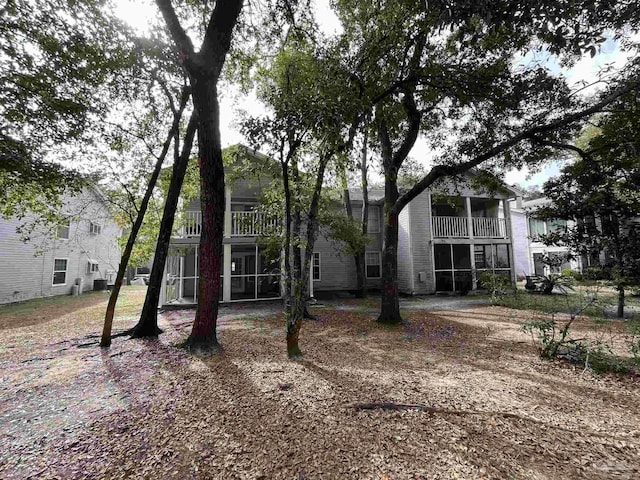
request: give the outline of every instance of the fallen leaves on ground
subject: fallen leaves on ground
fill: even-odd
[[[316,308],[317,321],[305,321],[301,334],[302,362],[288,361],[284,346],[284,320],[274,307],[259,309],[226,308],[220,321],[219,336],[225,352],[209,358],[197,358],[174,346],[188,334],[194,311],[167,312],[160,317],[164,333],[159,340],[115,339],[111,349],[103,352],[95,344],[79,348],[93,332],[86,320],[94,313],[81,309],[47,323],[12,329],[0,352],[0,423],[3,448],[0,452],[0,477],[5,478],[282,478],[293,479],[340,478],[403,479],[436,478],[547,478],[632,479],[640,477],[640,391],[634,378],[581,375],[581,370],[556,362],[539,361],[526,335],[518,331],[523,312],[485,306],[461,310],[437,312],[416,310],[407,313],[408,324],[392,328],[375,325],[372,312]],[[399,404],[426,408],[357,409],[361,404]],[[132,319],[119,319],[115,327],[127,328]]]

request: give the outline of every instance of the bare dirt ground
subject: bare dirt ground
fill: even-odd
[[[15,317],[0,335],[0,478],[200,478],[303,479],[328,478],[407,479],[430,478],[491,479],[640,478],[640,385],[636,377],[593,376],[567,364],[539,360],[529,338],[518,330],[527,312],[483,305],[450,311],[405,310],[409,324],[394,329],[376,326],[368,302],[359,309],[314,308],[319,320],[306,322],[301,333],[302,362],[289,362],[285,356],[283,318],[273,310],[226,309],[221,320],[219,337],[225,349],[222,355],[201,360],[174,346],[188,334],[194,311],[170,311],[161,316],[162,335],[158,341],[134,341],[118,337],[110,350],[102,351],[94,344],[105,302],[78,307],[54,318],[17,328]],[[144,295],[144,289],[127,290],[115,330],[131,327]],[[389,402],[422,406],[420,410],[358,410],[358,403]],[[9,315],[0,308],[0,326]]]

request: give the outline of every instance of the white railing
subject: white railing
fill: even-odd
[[[268,233],[278,229],[278,219],[268,218],[263,214],[259,212],[247,211],[237,211],[235,212],[231,212],[231,236],[257,236],[263,233]]]
[[[201,211],[186,211],[183,215],[183,224],[178,231],[178,235],[182,237],[197,236],[201,235],[202,225],[202,218]]]
[[[433,233],[434,237],[460,237],[467,238],[469,237],[468,230],[468,221],[467,217],[439,216],[432,216]]]
[[[506,223],[505,218],[486,217],[473,217],[473,229],[474,237],[487,238],[507,238]]]
[[[436,216],[432,216],[433,234],[434,237],[465,238],[469,238],[468,217]],[[504,218],[486,217],[472,217],[473,233],[474,237],[481,238],[507,238],[506,222]]]

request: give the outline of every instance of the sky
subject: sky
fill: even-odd
[[[582,82],[592,83],[596,78],[598,70],[608,64],[613,64],[617,67],[623,66],[630,54],[622,51],[613,40],[609,39],[602,46],[601,51],[593,58],[584,58],[569,69],[561,67],[555,59],[549,56],[543,57],[527,55],[521,59],[519,63],[540,62],[546,65],[552,72],[566,77],[570,85],[577,85]],[[220,126],[224,146],[247,142],[240,133],[236,123],[240,109],[255,115],[265,110],[253,95],[243,96],[222,92],[220,96],[221,112]],[[144,32],[150,18],[157,14],[157,8],[154,3],[147,0],[143,1],[117,0],[117,14],[137,30]],[[558,174],[562,166],[562,160],[550,163],[537,172],[532,172],[527,169],[506,171],[504,178],[506,183],[519,185],[523,187],[534,185],[541,186],[550,177]],[[316,17],[323,32],[327,34],[340,32],[340,22],[329,6],[329,0],[316,0],[315,7]],[[411,152],[410,157],[425,163],[430,155],[425,143],[419,140]]]

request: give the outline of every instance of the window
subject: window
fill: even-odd
[[[534,218],[529,218],[529,231],[530,237],[533,241],[537,241],[538,237],[546,233],[545,228],[545,222],[541,220]]]
[[[318,252],[314,252],[313,254],[312,265],[312,279],[315,281],[320,281],[321,279],[321,268],[320,253]]]
[[[436,285],[436,290],[441,291],[467,291],[472,289],[471,253],[469,244],[434,244],[434,265]]]
[[[565,232],[567,228],[567,221],[565,220],[551,220],[547,222],[547,228],[550,233],[556,233],[561,234]]]
[[[65,285],[66,283],[67,263],[67,259],[54,259],[53,278],[53,285]]]
[[[96,223],[90,222],[90,234],[100,234],[101,232],[101,225],[100,225]]]
[[[88,262],[87,268],[87,272],[90,273],[98,273],[99,271],[99,265],[97,261],[90,259]]]
[[[381,278],[381,252],[366,252],[365,256],[366,272],[366,278]]]
[[[63,239],[69,239],[70,227],[70,220],[67,218],[62,220],[61,224],[58,225],[56,233],[58,238]]]
[[[368,212],[367,233],[380,233],[380,211],[379,206],[368,206]]]

